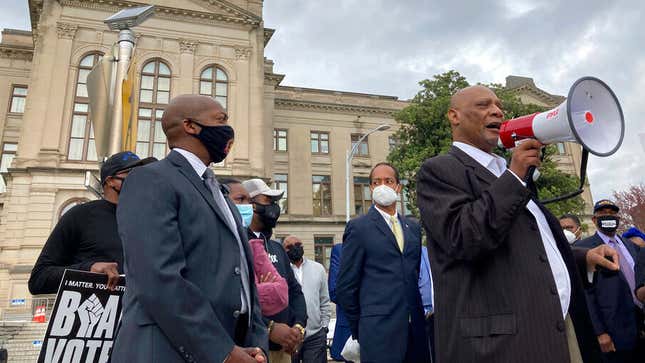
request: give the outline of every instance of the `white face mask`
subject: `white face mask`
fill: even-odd
[[[577,239],[576,235],[572,232],[568,230],[564,229],[566,230],[563,230],[565,237],[566,237],[569,244],[573,244],[576,240]]]
[[[391,188],[383,184],[373,189],[372,193],[372,197],[375,203],[381,206],[385,206],[386,207],[391,205],[397,201],[398,197],[397,192]]]

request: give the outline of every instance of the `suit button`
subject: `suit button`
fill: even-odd
[[[548,260],[546,256],[547,255],[540,254],[539,256],[539,260],[542,262],[547,262]]]
[[[235,310],[233,313],[234,318],[238,318],[240,314],[240,311],[239,310]]]
[[[184,347],[182,346],[180,346],[179,349],[180,353],[184,353],[185,351]]]
[[[558,295],[558,293],[557,288],[552,286],[550,289],[551,294],[554,295]]]
[[[237,265],[234,270],[235,275],[240,275],[240,269]]]
[[[559,321],[556,323],[556,327],[558,331],[563,332],[564,332],[565,328],[565,325],[563,321]]]

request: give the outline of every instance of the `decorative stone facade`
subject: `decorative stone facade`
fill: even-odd
[[[168,83],[169,97],[186,93],[213,92],[213,96],[226,103],[231,124],[236,130],[235,146],[225,163],[216,167],[216,174],[241,178],[260,177],[270,180],[286,175],[288,188],[287,211],[275,232],[278,237],[294,233],[302,238],[307,256],[315,257],[314,240],[341,242],[345,217],[345,159],[353,134],[364,133],[382,124],[391,125],[390,130],[369,135],[368,154],[353,158],[353,177],[366,177],[372,165],[387,158],[390,135],[397,129],[393,114],[408,104],[395,97],[281,86],[284,75],[273,73],[273,61],[264,59],[264,48],[275,31],[262,27],[262,0],[156,0],[147,2],[158,6],[154,16],[137,29],[135,97],[133,108],[141,110],[162,109],[164,104],[144,102],[144,88],[157,92]],[[73,160],[68,156],[79,125],[73,123],[83,116],[83,81],[88,67],[82,63],[95,53],[108,54],[118,35],[107,29],[102,20],[120,9],[140,3],[123,0],[30,0],[30,14],[33,32],[4,30],[0,51],[0,145],[17,144],[17,153],[4,177],[8,189],[0,197],[0,316],[10,299],[29,298],[27,283],[29,273],[43,245],[62,212],[78,201],[94,198],[84,187],[85,170],[98,171],[97,161]],[[314,216],[312,176],[328,176],[331,211],[327,216]],[[20,85],[28,87],[24,112],[10,113],[13,88]],[[311,132],[328,134],[327,153],[311,153]],[[525,101],[548,105],[552,101],[535,96],[536,89],[517,89]],[[285,130],[285,150],[273,151],[273,129]],[[566,162],[576,166],[576,150],[569,147]],[[316,257],[323,259],[329,248],[321,244]],[[146,83],[145,74],[155,75],[154,87]],[[354,211],[354,191],[351,187],[350,198]],[[168,74],[164,76],[161,64],[167,67]],[[90,139],[86,128],[84,144]],[[145,68],[151,62],[157,62],[155,67]]]

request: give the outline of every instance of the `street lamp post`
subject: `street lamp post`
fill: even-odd
[[[352,146],[351,151],[347,150],[346,165],[346,222],[350,221],[350,191],[351,169],[351,161],[359,146],[364,139],[371,134],[375,132],[389,130],[390,126],[386,124],[382,124],[377,127],[371,130],[366,133]]]

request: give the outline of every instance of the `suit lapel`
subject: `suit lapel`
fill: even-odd
[[[449,151],[449,154],[453,155],[456,158],[466,166],[472,170],[478,178],[487,184],[493,183],[497,178],[495,175],[463,151],[457,147],[453,146]]]
[[[232,229],[223,213],[217,206],[212,193],[206,186],[203,180],[195,171],[188,161],[180,154],[173,150],[167,157],[176,167],[177,165],[179,172],[186,177],[202,196],[207,203],[224,224],[230,229]]]
[[[378,230],[380,230],[388,239],[398,252],[401,252],[393,232],[392,230],[379,212],[373,204],[369,210],[368,214],[369,216],[375,224]],[[405,232],[404,234],[404,241],[405,239]],[[405,242],[404,247],[405,249]]]

